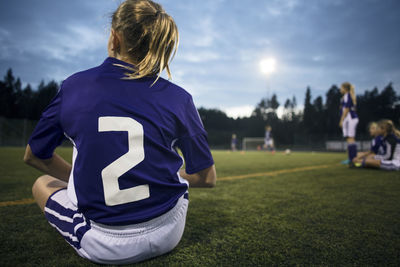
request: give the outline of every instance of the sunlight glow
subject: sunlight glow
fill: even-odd
[[[269,74],[275,71],[276,67],[276,60],[273,58],[269,58],[261,60],[260,65],[260,69],[263,74]]]

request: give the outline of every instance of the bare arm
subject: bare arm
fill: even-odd
[[[180,169],[179,173],[181,177],[185,179],[189,182],[189,186],[192,187],[214,187],[216,184],[216,176],[217,178],[216,172],[215,165],[211,166],[194,174],[187,174],[185,170],[184,169]]]
[[[374,154],[375,153],[371,151],[367,151],[365,152],[359,152],[359,156],[358,154],[357,158],[364,158],[370,155],[370,154]]]
[[[72,168],[72,166],[61,157],[55,153],[54,153],[52,157],[48,159],[40,159],[35,156],[32,151],[28,143],[25,153],[24,158],[24,162],[29,165],[49,175],[64,181],[68,183],[70,173]]]
[[[368,157],[372,157],[376,154],[375,153],[371,151],[366,151],[368,152],[360,152],[358,156],[353,159],[353,162],[357,162],[361,163],[362,161]]]
[[[343,122],[349,112],[349,108],[344,108],[343,111],[343,113],[340,120],[339,125],[341,127],[343,126]]]

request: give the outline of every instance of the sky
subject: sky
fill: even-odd
[[[159,0],[166,12],[174,18],[180,32],[180,43],[177,55],[171,64],[172,80],[192,94],[196,105],[200,107],[221,109],[231,117],[248,116],[262,98],[276,94],[282,107],[287,98],[296,97],[299,108],[303,104],[306,87],[310,86],[313,98],[324,95],[333,84],[339,85],[345,81],[354,83],[358,95],[377,86],[380,90],[392,81],[395,90],[400,94],[400,1],[396,0],[196,0]],[[35,88],[42,79],[46,82],[53,80],[60,82],[76,72],[100,65],[107,56],[107,43],[110,27],[110,16],[121,1],[113,0],[70,0],[66,1],[46,0],[2,0],[0,4],[0,77],[5,75],[8,69],[12,68],[14,75],[20,77],[24,85],[29,83]],[[260,61],[271,58],[276,62],[275,70],[267,75],[260,70]]]

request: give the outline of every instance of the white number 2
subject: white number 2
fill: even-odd
[[[124,154],[104,168],[101,173],[102,177],[105,201],[107,206],[111,206],[133,202],[145,199],[150,197],[149,186],[147,184],[120,190],[118,178],[144,160],[145,154],[144,156],[143,137],[144,133],[142,125],[134,119],[126,117],[117,117],[107,116],[105,117],[99,117],[98,124],[98,132],[117,131],[128,131],[128,152]]]

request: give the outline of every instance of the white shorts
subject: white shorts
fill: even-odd
[[[267,146],[271,146],[272,148],[273,144],[273,139],[268,139],[270,140],[264,140],[264,144],[267,148]]]
[[[356,130],[359,119],[357,118],[352,119],[351,116],[348,116],[344,119],[342,129],[343,133],[343,137],[353,137],[353,139],[356,135]]]
[[[380,168],[386,170],[400,170],[400,160],[381,160],[381,163]]]
[[[77,252],[81,256],[97,263],[106,264],[125,264],[138,262],[164,254],[172,250],[179,242],[183,234],[184,230],[188,205],[188,201],[183,195],[178,201],[175,207],[166,213],[149,221],[137,224],[122,226],[111,226],[99,224],[92,221],[88,222],[85,218],[83,214],[78,212],[77,209],[68,198],[66,188],[56,192],[51,196],[46,204],[45,211],[45,215],[49,222],[65,239]]]

